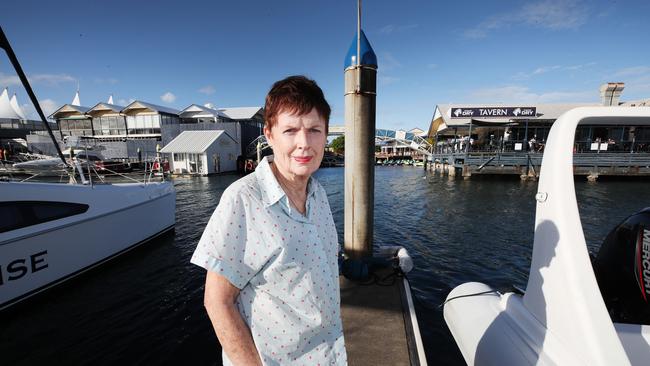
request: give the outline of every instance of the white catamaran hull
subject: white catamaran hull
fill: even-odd
[[[19,183],[0,183],[0,204],[7,206],[20,202],[60,202],[87,205],[87,212],[0,233],[0,310],[58,283],[62,282],[173,228],[175,221],[175,192],[171,182],[141,184],[77,185],[23,182]]]

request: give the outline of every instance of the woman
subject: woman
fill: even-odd
[[[207,269],[204,301],[206,309],[223,349],[223,365],[277,365],[298,364],[347,365],[340,313],[340,298],[338,276],[338,244],[336,231],[325,191],[311,175],[320,167],[327,138],[330,108],[317,84],[303,76],[292,76],[275,83],[266,97],[264,133],[275,155],[263,159],[253,174],[239,180],[226,189],[204,232],[191,261]]]

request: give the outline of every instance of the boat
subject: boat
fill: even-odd
[[[12,164],[14,173],[23,173],[41,176],[59,176],[67,174],[66,169],[68,166],[72,165],[75,158],[79,160],[83,169],[87,171],[94,172],[98,174],[131,172],[133,169],[130,163],[117,160],[107,160],[97,151],[81,148],[69,148],[63,151],[63,155],[69,157],[64,164],[59,157],[46,157]]]
[[[130,183],[98,184],[86,178],[81,160],[75,158],[70,161],[81,179],[81,184],[77,182],[60,148],[55,142],[61,165],[70,175],[70,183],[49,183],[4,181],[0,182],[0,273],[0,309],[7,308],[44,290],[68,280],[173,229],[175,224],[175,189],[170,181],[146,181]],[[0,45],[6,52],[52,139],[55,140],[31,87],[3,31],[0,27]]]
[[[27,182],[0,182],[0,217],[6,218],[0,224],[0,310],[82,273],[174,228],[175,220],[175,191],[171,182],[161,182],[109,184],[74,184]]]
[[[472,365],[527,365],[538,364],[581,365],[646,365],[650,356],[650,327],[647,321],[628,322],[617,318],[608,297],[601,293],[603,286],[602,277],[597,275],[588,252],[578,210],[573,173],[573,150],[575,130],[579,123],[612,125],[635,124],[650,125],[650,107],[581,107],[566,112],[553,124],[547,141],[538,185],[533,250],[528,282],[525,290],[501,293],[486,284],[475,282],[461,284],[450,292],[444,304],[444,318],[467,364]],[[641,233],[629,247],[636,253],[636,260],[627,261],[635,267],[627,281],[632,282],[637,291],[634,301],[641,301],[646,270],[650,277],[650,229],[646,233],[641,226]],[[600,249],[600,257],[607,240]],[[623,287],[620,280],[616,285]]]
[[[13,168],[18,171],[22,171],[35,174],[44,175],[55,175],[57,176],[65,173],[66,168],[70,166],[73,158],[81,159],[81,166],[85,168],[87,162],[95,166],[95,164],[102,161],[103,157],[97,151],[69,148],[63,151],[63,155],[70,157],[64,162],[58,157],[46,157],[38,159],[33,159],[28,161],[15,163],[13,164]]]

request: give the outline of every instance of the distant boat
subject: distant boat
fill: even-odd
[[[321,167],[343,167],[344,165],[344,158],[336,155],[325,155],[322,160],[321,163]]]
[[[61,159],[57,157],[47,157],[45,158],[32,160],[13,164],[13,169],[22,170],[26,172],[37,173],[41,175],[59,175],[64,172],[67,166],[72,163],[71,159],[67,159],[67,164],[61,161]],[[63,151],[64,156],[71,157],[71,150],[73,156],[84,161],[90,161],[94,166],[95,162],[103,161],[103,157],[97,152],[91,150],[73,149],[68,149]]]

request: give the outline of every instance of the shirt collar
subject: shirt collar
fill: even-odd
[[[256,168],[254,173],[260,182],[261,194],[265,205],[270,206],[278,202],[283,197],[287,195],[284,192],[271,169],[270,163],[273,161],[273,155],[267,156],[262,159]],[[311,176],[308,183],[307,194],[308,199],[315,194],[316,188],[316,182]]]

